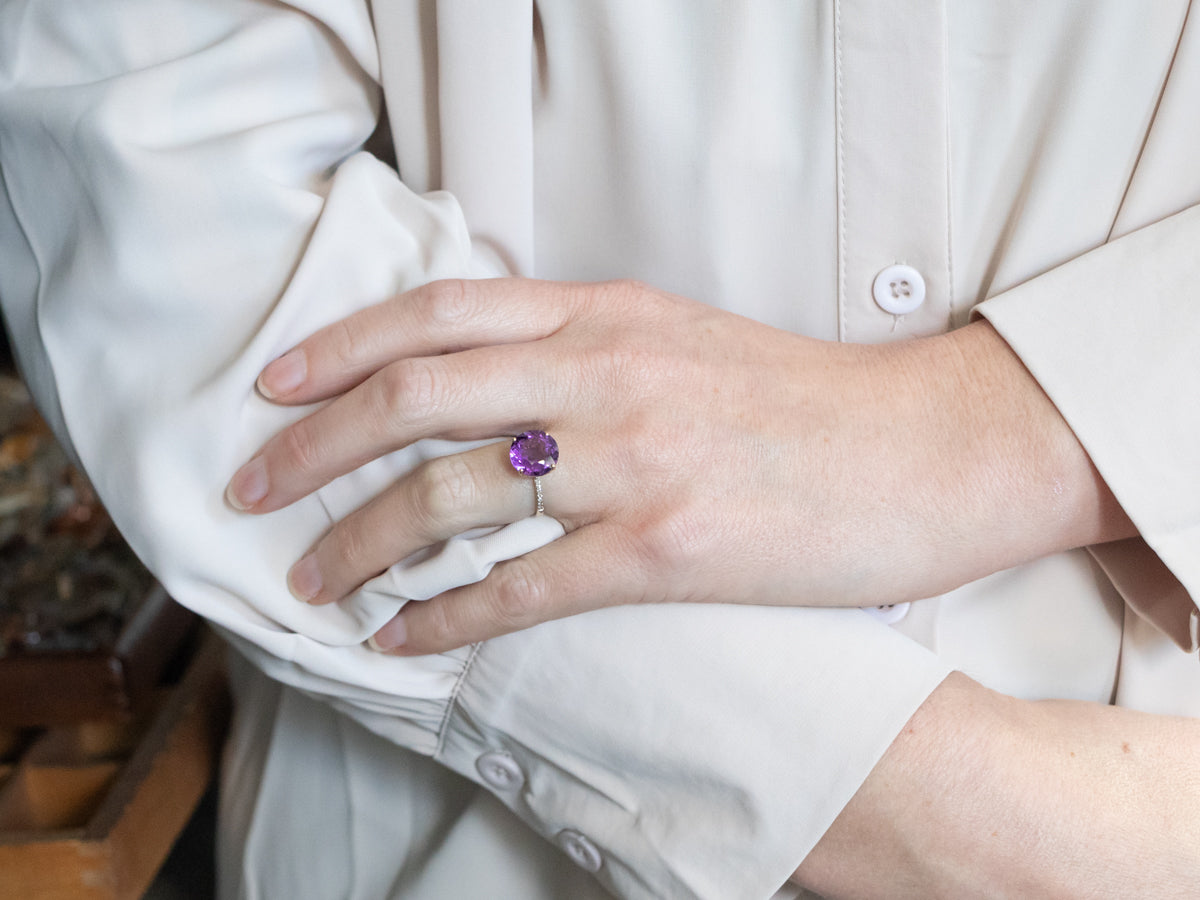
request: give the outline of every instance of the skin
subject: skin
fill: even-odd
[[[273,438],[231,479],[229,503],[254,515],[277,510],[370,459],[424,437],[479,440],[543,427],[563,448],[560,466],[544,479],[547,512],[565,524],[565,538],[495,568],[486,580],[406,608],[373,639],[375,648],[402,655],[437,652],[606,604],[687,601],[793,603],[795,584],[806,584],[805,603],[852,606],[917,600],[1046,554],[1134,535],[1136,531],[1061,416],[1005,342],[984,320],[938,337],[880,346],[837,344],[804,338],[635,283],[571,284],[508,280],[437,282],[378,305],[318,333],[264,369],[258,388],[277,403],[331,402]],[[1189,896],[1200,874],[1200,785],[1192,773],[1200,739],[1197,723],[1083,703],[1017,701],[954,673],[930,696],[793,878],[829,897],[1084,897]],[[471,527],[507,523],[531,513],[532,486],[508,466],[505,441],[428,463],[337,525],[291,570],[290,587],[305,602],[334,603],[399,558]]]
[[[1135,897],[1176,900],[1196,897],[1200,870],[1200,721],[1075,701],[1021,701],[989,691],[960,673],[952,673],[921,707],[791,880],[832,900],[964,900],[969,897],[990,900],[1124,900]]]
[[[381,304],[319,332],[267,367],[258,382],[262,393],[280,403],[333,402],[272,438],[232,479],[226,496],[238,508],[257,515],[281,508],[371,459],[421,438],[482,439],[543,427],[563,448],[559,468],[543,478],[547,512],[564,523],[567,537],[494,569],[486,580],[407,607],[375,636],[377,646],[408,655],[441,651],[606,604],[691,601],[795,603],[795,585],[803,583],[808,604],[863,606],[920,599],[1045,554],[1134,534],[1134,530],[1060,415],[1008,347],[984,321],[934,338],[880,346],[829,343],[805,338],[635,283],[573,284],[503,279],[437,282]],[[501,443],[428,463],[334,527],[290,573],[292,592],[307,602],[332,603],[409,553],[470,528],[507,523],[530,514],[532,486],[508,466]]]

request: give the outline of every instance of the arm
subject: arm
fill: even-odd
[[[1195,720],[1153,716],[1081,702],[1032,702],[1005,697],[955,674],[931,695],[795,875],[798,883],[833,897],[968,896],[985,884],[1002,896],[1127,896],[1143,891],[1165,896],[1188,896],[1200,870],[1200,859],[1184,847],[1200,796],[1189,762],[1200,742]],[[921,426],[898,434],[871,430],[870,459],[859,456],[847,488],[892,497],[921,471],[940,493],[930,508],[914,496],[913,509],[931,518],[901,517],[943,531],[937,547],[969,552],[973,564],[1000,566],[1055,549],[1128,537],[1133,526],[1060,414],[1009,347],[985,321],[941,338],[887,348],[824,348],[833,353],[805,370],[817,384],[806,402],[823,393],[860,390],[855,374],[895,388],[875,391],[897,422]],[[492,595],[469,589],[404,611],[416,642],[482,622],[492,628],[495,608],[479,601],[480,619],[469,619],[480,597],[503,596],[503,580]],[[378,359],[334,371],[325,360],[353,357],[329,332],[301,345],[307,375],[333,393],[360,383],[396,350],[375,344]],[[854,435],[863,423],[887,419],[878,409],[858,419],[819,420],[811,429],[795,428],[797,417],[779,417],[797,433]],[[428,321],[418,317],[393,331],[425,344],[414,356],[471,342],[429,332]],[[663,591],[697,571],[689,589],[720,576],[702,568],[713,550],[662,576]],[[387,334],[381,321],[395,312],[384,305],[339,333]],[[265,390],[282,398],[312,388],[275,380],[294,360],[264,372]],[[688,396],[674,398],[680,413],[663,432],[686,438],[683,423],[702,418]],[[588,490],[567,482],[551,495],[571,527],[571,509]],[[449,380],[460,373],[442,357],[430,381],[452,398],[467,395]],[[959,457],[944,457],[938,437],[965,430],[977,438]],[[700,348],[688,345],[685,327],[673,327],[675,350],[692,363],[710,362]],[[563,598],[565,585],[585,590],[602,576],[590,572],[574,582],[552,581],[546,595]],[[893,534],[888,518],[865,526],[874,552]],[[501,307],[507,284],[472,286],[493,310]],[[746,395],[723,369],[721,378],[686,377],[693,384],[721,383],[743,402]],[[653,298],[641,295],[613,315],[620,321],[652,306]],[[811,441],[804,459],[826,474],[829,456],[812,463],[827,441]],[[504,471],[498,457],[483,457],[478,471],[483,479]],[[609,418],[590,436],[597,445],[623,422]],[[550,296],[554,286],[520,285],[519,296]],[[512,481],[514,509],[528,504],[527,485]],[[641,497],[655,510],[670,509],[648,486]],[[420,291],[401,306],[411,315],[428,301]],[[768,335],[752,354],[761,363],[772,358]],[[755,480],[752,472],[737,483],[743,505]],[[788,345],[792,356],[822,350],[797,341]],[[872,481],[880,472],[894,480],[891,494]],[[570,436],[578,419],[549,420]],[[287,460],[269,445],[270,472]],[[570,325],[553,323],[555,338],[569,340]],[[853,353],[853,365],[839,366],[836,354]],[[756,421],[755,407],[740,406],[744,420]],[[748,570],[772,570],[757,559]],[[428,420],[414,410],[399,418]],[[705,335],[722,333],[712,319]],[[594,442],[576,440],[584,454]],[[264,502],[288,502],[287,493]]]
[[[977,896],[983,884],[992,897],[1193,897],[1200,872],[1200,780],[1194,772],[1200,746],[1200,722],[1081,702],[1016,700],[992,692],[959,674],[951,675],[922,706],[796,874],[794,881],[829,898],[923,898]]]
[[[666,607],[617,610],[452,653],[405,659],[372,653],[360,641],[391,616],[407,594],[383,590],[353,606],[298,604],[286,589],[286,570],[330,525],[423,459],[463,448],[449,441],[395,454],[270,517],[240,516],[221,500],[226,480],[260,443],[308,410],[272,406],[253,391],[265,363],[312,331],[428,279],[468,276],[475,271],[473,243],[454,196],[411,192],[391,169],[357,150],[376,123],[375,49],[364,5],[312,2],[303,7],[235,0],[131,3],[81,8],[76,3],[0,4],[0,297],[24,370],[57,432],[76,452],[124,533],[178,600],[218,623],[256,665],[381,733],[476,781],[482,754],[508,748],[527,774],[526,788],[500,797],[549,841],[566,827],[589,834],[604,854],[604,883],[627,896],[730,895],[780,885],[840,809],[907,717],[946,672],[930,653],[855,612]],[[430,591],[476,577],[496,556],[466,553],[415,573]],[[518,554],[562,532],[548,519],[506,550]],[[860,674],[883,659],[898,671],[883,686]],[[745,696],[790,699],[748,707]],[[746,767],[746,746],[760,748],[754,767]],[[733,807],[740,825],[732,835],[725,825]],[[715,740],[712,721],[732,724]]]
[[[1196,893],[1200,782],[1195,776],[1200,720],[1066,701],[1029,702],[1001,696],[954,675],[930,697],[798,872],[795,880],[830,896],[964,896],[989,883],[997,896],[1190,897]],[[1194,645],[1197,584],[1195,446],[1200,427],[1193,389],[1198,344],[1194,301],[1200,239],[1199,213],[1194,207],[1129,235],[982,304],[977,313],[991,321],[1037,377],[1138,530],[1138,536],[1090,548],[1128,602],[1187,648]],[[1193,709],[1186,698],[1138,693],[1136,668],[1130,674],[1130,698],[1152,709]],[[1173,178],[1161,193],[1173,204],[1187,195]],[[874,872],[911,872],[910,880],[879,883]],[[1139,180],[1128,202],[1133,210],[1148,199]],[[1138,667],[1136,651],[1124,664]]]
[[[315,616],[280,589],[286,553],[299,553],[331,519],[318,497],[263,527],[246,527],[220,504],[219,488],[240,455],[290,419],[260,401],[251,388],[255,371],[287,344],[403,285],[414,286],[434,274],[463,275],[472,269],[470,242],[456,202],[447,195],[419,196],[403,187],[393,171],[357,149],[374,129],[380,100],[366,8],[332,3],[321,23],[282,5],[227,0],[214,4],[122,4],[88,16],[72,3],[5,7],[2,118],[4,254],[0,293],[25,374],[60,438],[74,450],[130,543],[183,603],[281,657],[320,655],[319,642],[357,644],[361,622],[331,609]],[[311,657],[309,666],[336,680],[330,665]],[[220,565],[247,555],[256,565]]]

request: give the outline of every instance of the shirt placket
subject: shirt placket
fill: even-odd
[[[837,121],[839,339],[850,342],[873,343],[944,332],[952,326],[953,308],[949,220],[945,16],[944,3],[939,0],[835,2],[836,115]]]

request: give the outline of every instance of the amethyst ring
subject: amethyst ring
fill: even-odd
[[[553,437],[541,430],[529,430],[521,433],[513,438],[509,451],[510,462],[515,470],[519,473],[533,478],[535,493],[535,516],[544,515],[543,494],[541,476],[553,470],[557,464],[559,457],[559,448]]]

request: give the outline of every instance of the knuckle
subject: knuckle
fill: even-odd
[[[369,559],[368,535],[352,516],[338,524],[329,536],[331,554],[335,563],[353,576],[363,575]]]
[[[651,294],[657,296],[661,293],[656,289],[639,280],[626,278],[606,282],[602,285],[602,289],[598,298],[609,308],[617,307],[636,317],[640,315],[644,303]]]
[[[405,423],[424,417],[435,409],[440,392],[440,385],[428,360],[414,358],[397,361],[383,370],[383,398],[386,417],[390,420]]]
[[[470,465],[459,454],[430,461],[415,473],[414,504],[418,517],[430,526],[452,522],[461,516],[463,512],[477,507],[479,499],[479,487]]]
[[[661,335],[663,329],[678,329],[682,317],[696,314],[688,311],[689,307],[681,307],[679,297],[654,286],[640,281],[626,279],[606,284],[603,299],[609,312],[619,309],[621,321],[627,325],[627,330],[643,336]],[[661,340],[651,342],[661,350]]]
[[[303,420],[286,429],[280,436],[280,447],[282,459],[288,468],[297,471],[306,471],[317,468],[321,456],[319,443],[315,433],[307,421]]]
[[[369,335],[364,334],[353,316],[339,321],[330,326],[333,339],[331,348],[339,370],[355,369],[362,365],[363,358],[369,354]]]
[[[516,630],[542,619],[549,604],[545,582],[529,564],[521,560],[516,560],[502,568],[495,580],[491,597],[492,612],[497,623],[507,630]]]
[[[406,649],[421,654],[443,652],[464,644],[461,612],[452,591],[426,601],[409,601],[404,605],[401,615],[408,623]]]
[[[607,282],[608,287],[612,290],[625,297],[629,297],[644,293],[649,290],[646,284],[638,279],[628,278],[623,278]]]
[[[446,279],[430,283],[427,287],[425,297],[427,308],[427,314],[431,322],[439,326],[455,326],[470,321],[475,311],[477,293],[474,283],[467,279]]]
[[[682,510],[667,516],[661,516],[644,523],[639,530],[638,543],[647,569],[656,572],[674,572],[688,569],[699,562],[704,544],[704,529],[698,513]]]
[[[458,642],[459,629],[453,616],[454,604],[444,597],[420,605],[420,632],[423,644],[433,648],[450,648]]]

